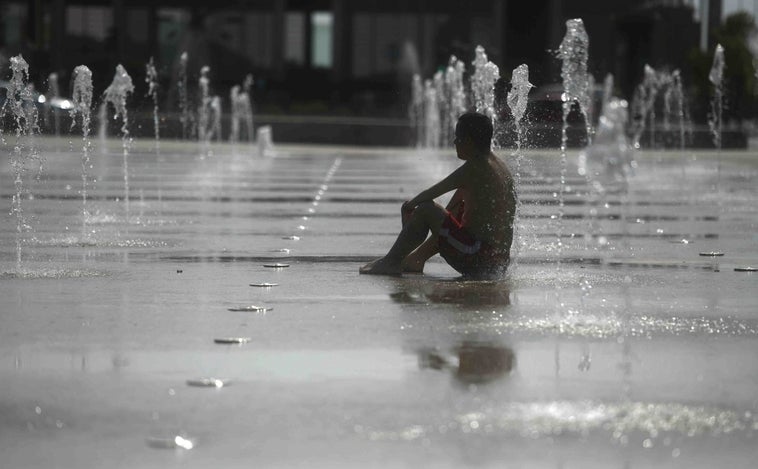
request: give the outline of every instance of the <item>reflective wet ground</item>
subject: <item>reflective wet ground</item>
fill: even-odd
[[[426,274],[398,278],[358,276],[358,267],[387,251],[399,228],[399,205],[458,165],[452,153],[280,146],[274,158],[260,158],[253,149],[218,146],[211,150],[163,141],[159,158],[151,141],[135,142],[129,161],[130,208],[126,216],[120,142],[112,141],[107,152],[94,141],[86,220],[82,210],[79,142],[41,139],[43,167],[38,181],[35,162],[23,179],[34,198],[25,197],[22,206],[32,230],[21,237],[21,271],[16,268],[15,219],[8,214],[14,189],[6,145],[0,171],[0,192],[6,207],[0,231],[0,446],[3,467],[122,468],[147,467],[602,467],[754,467],[758,452],[758,274],[740,270],[758,266],[758,155],[753,153],[642,153],[628,193],[611,186],[598,195],[576,171],[576,154],[569,154],[564,191],[560,187],[560,154],[548,151],[528,153],[520,161],[502,152],[521,179],[518,239],[511,275],[500,281],[465,281],[438,259],[428,263]]]

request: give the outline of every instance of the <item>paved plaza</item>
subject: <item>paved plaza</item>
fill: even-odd
[[[577,152],[568,153],[563,187],[559,150],[528,151],[518,158],[505,149],[499,153],[518,174],[520,207],[512,267],[504,280],[463,280],[437,256],[423,274],[394,278],[357,275],[360,266],[386,252],[400,228],[400,204],[446,175],[459,164],[452,150],[429,151],[313,146],[277,146],[271,155],[259,155],[255,147],[164,142],[134,141],[129,157],[129,204],[127,213],[121,141],[94,142],[87,176],[87,216],[83,216],[80,140],[39,138],[40,160],[29,162],[22,205],[27,226],[16,251],[16,219],[8,213],[15,190],[8,156],[12,139],[1,149],[0,190],[4,207],[0,229],[0,451],[3,467],[115,468],[216,467],[546,467],[550,468],[753,467],[758,456],[758,274],[744,271],[758,265],[758,153],[701,151],[640,153],[626,191],[620,184],[600,192],[576,172]]]

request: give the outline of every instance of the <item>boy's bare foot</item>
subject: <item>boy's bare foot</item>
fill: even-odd
[[[425,263],[412,258],[410,255],[405,258],[401,264],[402,272],[405,273],[416,273],[420,274],[424,272],[423,271]]]
[[[389,260],[383,257],[367,264],[359,269],[359,274],[380,275],[400,276],[402,272],[400,264]]]

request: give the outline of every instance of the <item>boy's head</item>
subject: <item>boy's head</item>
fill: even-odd
[[[457,123],[455,133],[455,144],[459,157],[464,157],[487,154],[491,151],[491,143],[493,132],[493,127],[491,119],[483,114],[475,112],[467,112],[460,116]]]

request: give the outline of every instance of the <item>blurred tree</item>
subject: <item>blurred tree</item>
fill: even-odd
[[[725,87],[725,120],[743,120],[757,116],[756,107],[758,100],[755,93],[758,82],[754,65],[754,57],[751,51],[754,42],[758,40],[758,29],[754,17],[746,12],[738,12],[727,17],[714,34],[716,41],[724,47],[725,67],[724,75]],[[693,114],[699,118],[704,118],[709,108],[712,94],[712,86],[707,77],[712,65],[715,43],[714,48],[705,53],[699,50],[693,50],[690,54],[693,76]]]

